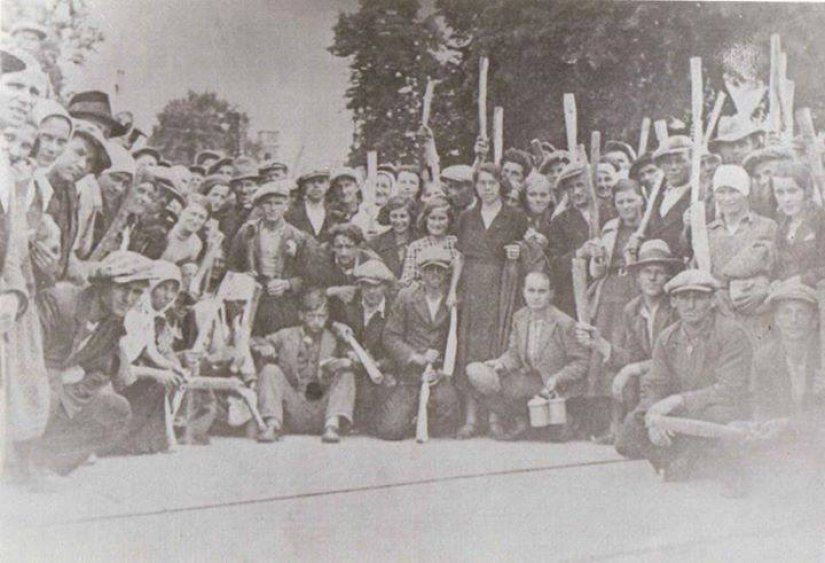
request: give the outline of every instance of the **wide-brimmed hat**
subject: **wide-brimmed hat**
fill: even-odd
[[[225,158],[225,154],[221,151],[209,149],[205,149],[197,153],[194,161],[195,165],[203,165],[203,161],[210,157],[219,160]]]
[[[217,173],[220,168],[227,165],[233,165],[234,161],[231,157],[223,157],[211,164],[207,170],[207,173],[211,175]]]
[[[108,150],[108,145],[102,134],[100,133],[99,129],[83,121],[75,121],[73,125],[73,135],[78,135],[82,136],[91,142],[94,146],[97,152],[98,157],[95,169],[91,172],[96,175],[111,166],[111,159]]]
[[[816,307],[819,305],[817,293],[813,288],[803,283],[797,278],[789,278],[789,279],[773,284],[769,294],[765,302],[766,305],[774,305],[780,302],[790,300],[802,301]]]
[[[201,176],[205,176],[206,174],[206,170],[203,166],[197,165],[192,165],[188,167],[189,171],[194,174],[200,174]]]
[[[690,138],[684,135],[675,135],[669,137],[657,148],[653,155],[654,162],[658,161],[665,156],[673,154],[690,153],[692,146],[692,142]]]
[[[446,248],[436,246],[432,246],[423,249],[417,256],[417,265],[420,270],[429,266],[438,266],[444,268],[449,268],[452,261],[452,256]]]
[[[629,144],[622,141],[612,140],[608,140],[605,145],[604,153],[617,151],[622,152],[627,156],[629,161],[632,162],[637,158],[636,152]]]
[[[4,49],[0,49],[0,72],[3,74],[18,72],[25,70],[27,66],[26,62],[19,57]]]
[[[10,33],[12,37],[19,32],[24,31],[30,31],[34,33],[42,40],[46,39],[48,35],[48,29],[43,25],[33,21],[21,21],[13,25]]]
[[[558,162],[564,162],[567,164],[571,163],[573,159],[568,151],[562,150],[556,150],[547,154],[539,167],[539,172],[542,174],[546,174],[552,165]]]
[[[373,259],[357,265],[353,270],[352,274],[356,282],[376,285],[384,283],[392,283],[396,281],[396,277],[382,261]]]
[[[140,156],[146,154],[150,155],[154,157],[156,161],[160,162],[162,158],[161,153],[155,148],[146,146],[136,150],[131,154],[136,161]]]
[[[766,147],[757,149],[748,154],[743,161],[742,165],[751,176],[754,172],[754,170],[759,164],[770,161],[777,161],[794,160],[794,155],[793,150],[789,147],[772,145]]]
[[[101,91],[86,91],[74,95],[70,100],[67,108],[69,113],[73,118],[80,119],[98,120],[107,124],[111,130],[108,137],[117,137],[126,133],[128,129],[113,117],[108,94]]]
[[[652,152],[646,152],[633,161],[629,170],[628,177],[638,180],[639,173],[643,167],[650,165],[655,165],[653,154]]]
[[[626,267],[628,270],[637,269],[653,264],[661,264],[673,270],[682,266],[682,262],[673,256],[669,247],[665,241],[658,239],[652,239],[643,242],[639,248],[638,254],[638,258],[635,262],[629,263]]]
[[[253,197],[253,206],[258,204],[266,198],[270,196],[276,196],[288,199],[290,194],[292,181],[285,178],[268,182],[260,186],[256,191]]]
[[[234,170],[230,181],[235,182],[250,179],[257,181],[260,178],[258,165],[255,160],[247,156],[241,156],[234,160]]]
[[[216,174],[206,176],[198,187],[198,192],[203,195],[208,195],[212,188],[219,185],[229,186],[229,181],[222,175]]]
[[[670,295],[674,295],[686,291],[697,291],[707,293],[712,293],[720,288],[719,282],[708,272],[698,269],[690,269],[679,273],[666,283],[664,287],[665,291]]]
[[[764,129],[749,119],[744,119],[733,116],[724,116],[720,118],[717,132],[717,136],[708,143],[709,147],[712,151],[720,143],[731,142],[735,142],[755,134],[764,133]]]
[[[181,193],[177,184],[177,178],[172,169],[164,167],[154,167],[148,175],[151,179],[166,196],[172,199],[179,201],[183,207],[185,204],[185,198]]]

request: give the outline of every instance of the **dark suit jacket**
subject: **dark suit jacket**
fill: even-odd
[[[385,311],[383,318],[378,312],[372,316],[368,324],[364,326],[364,312],[361,298],[359,293],[349,305],[338,300],[331,300],[330,305],[331,319],[345,324],[351,328],[357,341],[369,352],[376,361],[387,356],[382,339],[384,329],[392,307],[392,296],[386,296]]]
[[[298,201],[287,211],[284,217],[290,224],[313,237],[320,242],[324,242],[328,240],[328,231],[334,224],[328,209],[323,222],[320,232],[316,235],[306,212],[306,207],[304,201]]]
[[[551,221],[548,234],[549,241],[547,250],[550,260],[553,283],[555,291],[554,302],[559,309],[570,316],[575,315],[575,303],[573,294],[572,269],[572,261],[576,251],[589,239],[589,225],[580,212],[573,208],[567,208]]]
[[[536,318],[543,321],[538,348],[539,355],[534,364],[530,364],[527,357],[528,337],[528,327],[531,314],[528,308],[524,307],[515,313],[507,350],[499,359],[508,371],[519,371],[524,370],[537,371],[545,384],[549,377],[556,377],[558,393],[564,397],[580,396],[586,392],[590,352],[579,344],[574,334],[575,320],[551,305]]]
[[[395,241],[395,233],[391,230],[379,235],[369,242],[369,246],[381,259],[388,268],[392,271],[396,278],[400,278],[403,268],[403,263],[399,258]],[[408,241],[416,240],[412,236]]]
[[[310,261],[313,254],[317,252],[317,245],[311,237],[286,222],[281,240],[281,248],[284,258],[282,278],[289,279],[292,284],[291,292],[296,292],[300,290],[306,265]],[[259,279],[260,248],[259,235],[262,219],[246,223],[238,232],[232,242],[231,250],[227,258],[227,263],[230,270],[250,273]]]
[[[410,357],[415,353],[422,353],[431,348],[443,354],[449,330],[449,314],[443,299],[436,316],[435,321],[431,320],[428,306],[426,301],[424,287],[416,285],[402,290],[391,307],[389,317],[385,325],[382,339],[384,347],[401,372],[405,372],[410,363]]]
[[[342,357],[342,350],[336,338],[329,330],[325,329],[321,336],[318,358],[318,364],[315,368],[315,378],[307,379],[307,374],[302,374],[299,365],[299,355],[305,349],[303,328],[299,325],[282,329],[266,338],[276,351],[277,357],[275,362],[281,369],[293,388],[303,391],[309,382],[322,379],[320,364],[326,359]]]
[[[611,342],[612,348],[608,366],[617,370],[629,364],[650,360],[652,356],[653,350],[647,335],[647,321],[640,315],[643,305],[643,296],[637,296],[626,305],[622,311],[619,338],[618,342]],[[671,325],[678,320],[678,314],[671,304],[670,300],[666,298],[656,311],[654,318],[653,337],[654,343],[665,328]]]
[[[683,236],[684,225],[683,216],[690,204],[691,194],[689,188],[669,211],[665,216],[661,217],[659,213],[667,186],[663,185],[655,202],[654,207],[645,237],[647,239],[660,239],[666,242],[674,255],[678,257],[686,257],[690,250]]]

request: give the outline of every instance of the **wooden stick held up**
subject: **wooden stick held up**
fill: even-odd
[[[691,77],[691,86],[693,142],[691,156],[691,239],[694,257],[699,268],[706,271],[710,271],[710,253],[706,222],[705,207],[701,192],[701,161],[703,149],[703,121],[702,117],[703,103],[702,68],[701,58],[694,57],[690,59]]]
[[[563,97],[563,101],[567,148],[573,158],[576,157],[578,148],[577,129],[577,111],[575,97],[573,93],[565,93]]]
[[[712,136],[721,115],[721,112],[726,99],[726,95],[724,91],[719,91],[716,98],[704,135],[705,145]]]
[[[501,165],[503,154],[503,125],[504,111],[501,106],[494,107],[493,124],[493,139],[494,161],[497,166]]]
[[[487,93],[488,73],[489,61],[487,57],[481,57],[480,61],[479,80],[478,102],[479,118],[479,135],[484,138],[488,138],[487,129]]]
[[[640,132],[640,137],[637,154],[640,156],[647,152],[648,142],[649,144],[649,136],[651,124],[651,119],[648,117],[644,117],[642,121]]]
[[[422,104],[423,107],[422,112],[422,126],[427,127],[428,125],[431,113],[431,105],[434,93],[435,82],[431,79],[428,80]]]
[[[666,121],[662,119],[654,121],[654,129],[658,144],[661,145],[668,139],[669,135]]]

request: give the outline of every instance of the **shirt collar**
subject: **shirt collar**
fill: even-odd
[[[379,305],[373,308],[368,307],[366,303],[362,300],[361,304],[364,311],[365,321],[368,321],[371,317],[377,313],[380,314],[381,318],[385,317],[386,302],[386,298],[384,297],[379,304]]]

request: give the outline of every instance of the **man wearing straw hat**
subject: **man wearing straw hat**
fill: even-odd
[[[696,464],[709,456],[708,446],[716,445],[705,440],[673,433],[657,426],[657,417],[673,416],[722,424],[746,419],[749,413],[748,389],[753,349],[745,331],[738,323],[720,314],[714,307],[714,295],[719,288],[719,282],[707,272],[700,270],[686,270],[675,276],[665,286],[681,319],[661,333],[654,347],[650,370],[642,377],[640,405],[627,417],[619,432],[615,448],[620,454],[634,459],[647,458],[658,472],[662,470],[665,480],[685,480],[690,478]]]
[[[748,154],[763,146],[765,130],[746,117],[738,116],[724,116],[720,119],[717,131],[717,136],[708,142],[708,147],[711,152],[720,155],[723,164],[741,165]]]
[[[525,277],[523,294],[527,305],[515,313],[508,348],[499,358],[483,362],[470,363],[466,369],[468,378],[474,390],[490,410],[489,426],[492,437],[499,440],[511,440],[517,438],[527,430],[527,401],[539,393],[557,394],[565,399],[582,395],[586,390],[590,354],[577,340],[575,334],[575,321],[552,305],[553,291],[549,277],[541,272],[531,272]],[[561,430],[561,436],[571,436],[576,422],[571,420],[566,432]],[[571,412],[571,418],[575,419],[576,413]]]

